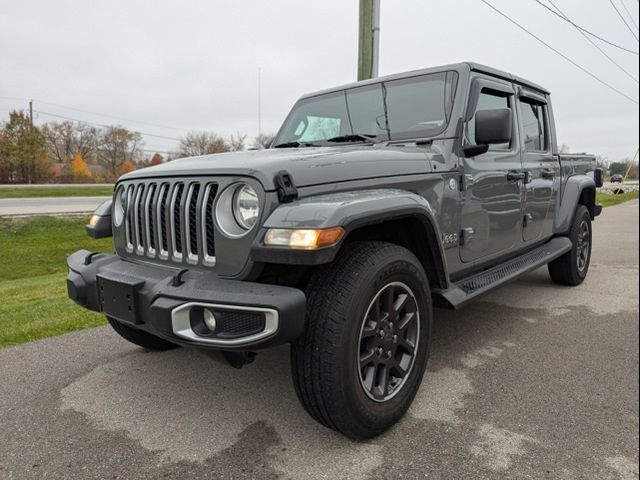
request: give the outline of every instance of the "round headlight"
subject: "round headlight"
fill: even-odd
[[[217,197],[215,209],[215,220],[221,232],[226,236],[232,238],[238,238],[243,236],[249,232],[257,223],[260,211],[260,202],[256,190],[246,183],[237,183],[231,185],[223,190]]]
[[[236,189],[234,193],[233,206],[233,213],[236,220],[241,227],[246,230],[250,230],[256,223],[259,215],[259,202],[257,193],[251,186],[244,184]]]
[[[119,226],[122,222],[124,218],[125,206],[126,197],[125,194],[125,187],[119,187],[116,193],[112,207],[112,211],[113,219],[115,226]]]

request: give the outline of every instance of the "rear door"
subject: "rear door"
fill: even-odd
[[[508,108],[512,110],[514,125],[511,143],[491,146],[486,153],[462,160],[464,172],[464,185],[461,202],[461,234],[460,257],[463,262],[472,262],[511,252],[522,245],[522,221],[523,182],[513,177],[523,173],[516,117],[516,97],[514,87],[510,82],[479,76],[472,80],[465,121],[465,144],[475,144],[475,114],[478,110]]]
[[[550,136],[548,104],[545,97],[536,93],[520,88],[518,98],[518,113],[523,167],[527,175],[528,180],[525,186],[524,210],[522,235],[525,242],[533,242],[547,238],[552,235],[557,191],[559,191],[560,173],[559,158],[552,153]]]

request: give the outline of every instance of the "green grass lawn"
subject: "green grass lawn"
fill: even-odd
[[[85,218],[68,219],[43,217],[35,219],[9,221],[0,218],[0,348],[105,323],[104,316],[82,309],[66,297],[66,256],[82,247],[94,251],[112,251],[112,238],[93,240],[84,233]]]
[[[96,186],[63,186],[59,187],[53,186],[23,187],[0,187],[0,198],[16,198],[39,197],[71,197],[80,196],[108,196],[113,194],[113,187],[100,185]]]
[[[639,192],[628,192],[621,194],[608,194],[598,193],[596,198],[596,202],[601,204],[605,207],[616,205],[630,200],[639,198]]]

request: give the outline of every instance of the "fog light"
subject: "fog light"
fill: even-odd
[[[205,325],[211,332],[215,331],[216,327],[216,319],[214,315],[210,310],[206,309],[205,309],[203,313],[203,320]]]

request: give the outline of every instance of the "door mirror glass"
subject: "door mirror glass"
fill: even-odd
[[[501,109],[481,110],[476,112],[475,119],[475,134],[476,144],[484,145],[510,143],[512,136],[513,119],[511,110],[506,107]]]

